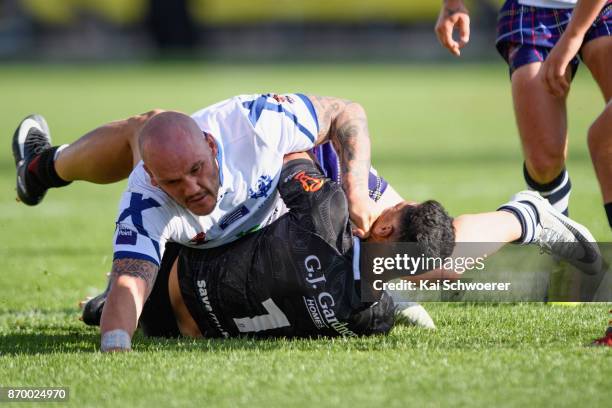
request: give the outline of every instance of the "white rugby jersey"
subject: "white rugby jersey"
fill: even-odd
[[[519,4],[537,7],[546,8],[574,8],[578,0],[519,0]]]
[[[284,213],[286,209],[276,189],[285,154],[307,150],[313,147],[318,133],[318,122],[313,105],[305,95],[299,94],[282,95],[287,99],[282,102],[273,94],[236,96],[194,113],[192,117],[203,131],[212,135],[217,144],[220,184],[216,207],[210,215],[197,216],[177,203],[159,188],[152,185],[141,161],[129,176],[127,189],[123,194],[120,202],[114,238],[114,259],[131,258],[147,260],[159,265],[166,242],[170,241],[197,248],[211,248],[231,242],[244,234],[267,225]]]

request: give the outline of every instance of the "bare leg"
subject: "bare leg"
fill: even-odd
[[[564,166],[567,150],[567,122],[565,98],[557,98],[548,93],[537,76],[541,63],[532,63],[521,67],[512,74],[512,90],[515,114],[524,154],[527,169],[531,177],[540,184],[548,183],[560,174]]]
[[[149,118],[160,112],[156,110],[104,125],[88,133],[61,151],[55,162],[55,168],[59,176],[66,181],[79,180],[102,184],[113,183],[127,178],[135,165],[140,161],[137,136],[139,130]]]
[[[612,63],[612,37],[601,37],[585,44],[582,50],[583,59],[600,88],[607,104],[603,112],[595,121],[589,130],[588,137],[589,147],[594,167],[601,187],[604,203],[612,203],[612,74],[610,74],[610,67]]]
[[[604,203],[612,203],[612,101],[610,101],[602,113],[591,126],[588,133],[588,140],[590,152],[595,170],[597,175],[602,193]]]

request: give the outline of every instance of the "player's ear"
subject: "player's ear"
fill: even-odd
[[[393,234],[394,230],[394,228],[392,224],[388,223],[379,222],[374,225],[373,231],[374,232],[372,233],[381,238],[388,238]]]
[[[213,137],[208,133],[204,132],[204,133],[206,140],[207,143],[212,152],[213,157],[216,157],[217,155],[218,150],[217,145]]]
[[[159,187],[159,185],[156,180],[154,176],[151,172],[146,165],[143,164],[143,167],[146,172],[149,176],[151,181],[151,184],[156,187]]]

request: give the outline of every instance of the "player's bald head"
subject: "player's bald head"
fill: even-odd
[[[194,120],[189,116],[179,112],[169,111],[165,111],[154,116],[149,120],[140,131],[139,140],[139,148],[145,164],[161,155],[167,159],[185,157],[186,152],[191,151],[195,148],[206,144],[202,132]]]
[[[192,118],[184,114],[177,112],[167,111],[153,116],[142,128],[139,137],[139,146],[146,170],[150,177],[152,184],[162,189],[179,204],[188,209],[197,215],[208,215],[215,207],[220,183],[219,174],[219,168],[216,160],[217,148],[216,142],[212,136],[203,132]]]

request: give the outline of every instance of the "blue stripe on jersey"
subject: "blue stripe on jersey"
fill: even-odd
[[[147,255],[141,253],[126,251],[118,251],[114,253],[113,262],[114,260],[125,259],[137,259],[151,262],[155,264],[157,266],[159,266],[159,262],[153,258]]]
[[[251,123],[255,127],[263,111],[267,101],[268,95],[263,95],[252,101],[248,102],[243,102],[243,106],[249,110],[249,114],[248,116]]]
[[[129,207],[122,211],[116,223],[118,226],[122,221],[128,217],[131,217],[132,223],[140,234],[150,239],[159,258],[160,256],[159,243],[149,237],[148,232],[143,228],[142,212],[150,208],[161,207],[159,203],[152,198],[142,199],[143,195],[139,193],[132,193],[131,195]]]
[[[293,121],[296,126],[304,135],[308,137],[311,142],[315,144],[315,136],[305,127],[300,124],[296,115],[284,109],[282,105],[272,103],[267,101],[268,97],[267,95],[262,95],[261,97],[249,102],[243,102],[243,106],[247,109],[249,109],[249,119],[253,126],[255,127],[264,109],[265,110],[274,111],[286,115],[289,119]],[[318,122],[317,127],[318,129]]]
[[[359,238],[355,237],[353,237],[353,276],[355,281],[359,281],[360,279],[360,244],[361,242]]]
[[[307,107],[311,114],[315,122],[317,130],[317,133],[319,130],[319,125],[317,115],[314,107],[311,100],[306,96],[305,95],[300,93],[296,93],[295,95],[297,95],[304,103]]]

